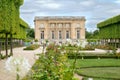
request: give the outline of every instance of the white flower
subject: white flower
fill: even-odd
[[[88,78],[88,80],[93,80],[93,78]]]
[[[28,60],[22,57],[12,57],[8,58],[5,64],[5,66],[6,70],[7,70],[12,73],[19,74],[21,77],[23,74],[23,77],[25,73],[29,71],[31,67],[29,63],[28,64]]]

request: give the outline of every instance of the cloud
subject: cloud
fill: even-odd
[[[46,7],[52,9],[56,9],[60,8],[61,5],[59,4],[53,3],[49,3],[47,4],[43,4],[43,7]]]
[[[114,0],[116,1],[114,2],[119,4],[120,2],[120,0]]]
[[[114,16],[120,14],[120,0],[108,0],[110,1],[106,0],[25,0],[23,7],[22,5],[20,10],[21,14],[21,17],[27,21],[30,25],[34,26],[34,22],[33,21],[35,16],[85,16],[87,20],[86,22],[86,26],[87,30],[95,30],[96,28],[97,23],[98,23],[105,20],[106,19]]]

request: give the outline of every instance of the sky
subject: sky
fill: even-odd
[[[85,16],[86,20],[86,26],[85,26],[87,31],[91,31],[91,32],[97,29],[97,23],[98,23],[112,17],[120,14],[120,0],[24,0],[24,4],[20,7],[20,17],[28,23],[30,27],[34,28],[34,20],[35,16]]]

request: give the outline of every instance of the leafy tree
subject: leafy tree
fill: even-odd
[[[30,38],[34,38],[34,29],[32,28],[28,28],[27,31],[27,37]]]
[[[11,55],[13,55],[12,48],[12,40],[13,36],[15,37],[13,38],[22,38],[20,36],[18,37],[19,36],[14,36],[15,35],[19,33],[17,32],[21,32],[25,33],[24,27],[21,27],[20,22],[22,21],[18,19],[20,19],[19,14],[19,9],[22,4],[23,4],[23,0],[0,0],[0,37],[5,38],[6,53],[6,56],[8,56],[7,45],[8,47],[8,38],[10,38],[10,43],[11,41],[10,47],[11,45],[10,51]],[[24,21],[23,26],[25,23]],[[19,35],[21,35],[20,33]]]
[[[88,39],[92,38],[93,34],[92,32],[86,31],[86,38]]]

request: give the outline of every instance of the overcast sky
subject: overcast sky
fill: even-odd
[[[21,6],[20,11],[21,15],[20,13],[21,18],[25,20],[30,26],[34,28],[34,23],[33,21],[35,16],[85,16],[86,20],[87,20],[86,23],[86,28],[88,31],[92,31],[96,29],[96,24],[106,19],[117,15],[120,14],[120,0],[24,0],[24,4]]]

